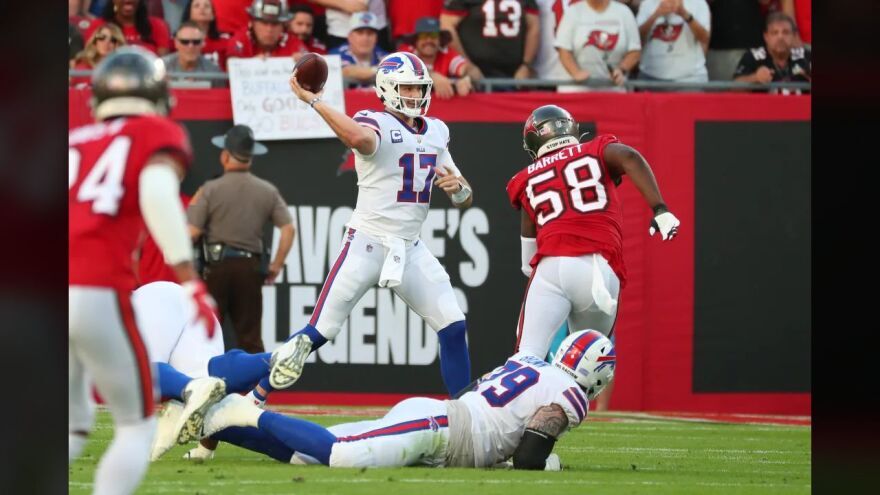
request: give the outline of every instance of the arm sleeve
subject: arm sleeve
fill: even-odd
[[[521,236],[521,270],[526,277],[531,277],[532,272],[533,270],[530,264],[532,259],[537,251],[537,243],[536,238],[530,238]]]
[[[546,460],[555,445],[556,439],[549,435],[532,429],[526,429],[512,457],[514,469],[533,470],[543,470],[546,464]]]
[[[173,265],[192,260],[192,246],[187,232],[186,217],[179,196],[179,179],[171,164],[154,164],[146,167],[139,176],[139,200],[141,212],[148,229],[156,243],[162,251],[167,264]]]
[[[272,213],[272,221],[277,228],[292,223],[292,217],[288,208],[284,200],[277,188],[275,191],[275,204]]]

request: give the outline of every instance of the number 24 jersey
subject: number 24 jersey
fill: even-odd
[[[604,134],[584,143],[572,145],[545,155],[516,174],[507,185],[508,198],[514,208],[523,209],[536,225],[538,249],[530,264],[534,269],[545,256],[578,256],[599,252],[608,262],[624,287],[626,280],[626,271],[622,255],[622,210],[617,188],[604,162],[604,153],[606,145],[618,142],[616,136]]]
[[[459,400],[467,406],[472,418],[471,429],[477,467],[504,461],[511,456],[519,443],[527,424],[539,408],[555,403],[561,406],[567,417],[569,429],[576,427],[586,418],[589,401],[574,379],[561,370],[538,358],[524,353],[516,353],[502,366],[485,375],[478,384],[475,390],[465,393]]]
[[[135,265],[139,250],[146,236],[146,232],[139,205],[139,178],[150,157],[161,152],[172,154],[187,168],[192,160],[191,144],[183,128],[167,118],[156,116],[137,116],[120,118],[76,128],[69,133],[69,284],[133,290],[136,285]]]

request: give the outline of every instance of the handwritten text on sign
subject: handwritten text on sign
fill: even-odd
[[[324,138],[335,137],[334,133],[318,114],[305,103],[299,100],[290,89],[288,81],[295,62],[289,57],[274,57],[265,59],[255,58],[243,59],[234,57],[228,61],[228,66],[234,123],[249,125],[254,131],[257,140],[268,140]],[[323,56],[328,66],[328,77],[322,97],[323,101],[340,112],[345,112],[340,59],[338,55]]]

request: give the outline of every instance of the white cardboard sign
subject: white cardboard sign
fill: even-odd
[[[272,57],[268,58],[230,58],[227,63],[230,81],[230,90],[234,124],[245,124],[252,128],[257,140],[310,139],[336,137],[332,130],[308,104],[299,100],[290,89],[288,81],[295,63],[291,57]],[[327,54],[328,76],[322,97],[322,101],[344,114],[345,109],[340,56]]]

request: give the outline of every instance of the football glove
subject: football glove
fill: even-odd
[[[554,453],[551,453],[546,460],[544,471],[561,471],[562,469],[561,461],[558,455]]]
[[[678,229],[680,222],[673,214],[666,209],[665,205],[660,204],[654,208],[655,215],[650,224],[649,233],[652,237],[655,233],[659,232],[663,241],[673,239],[678,233]]]
[[[182,286],[185,292],[189,297],[189,302],[193,307],[195,315],[194,320],[201,320],[205,327],[208,339],[212,338],[216,329],[215,324],[216,303],[208,292],[205,285],[201,280],[194,279],[183,283]]]

